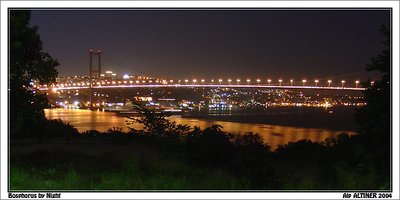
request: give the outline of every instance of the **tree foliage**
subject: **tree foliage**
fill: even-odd
[[[148,134],[157,136],[166,137],[177,137],[185,135],[189,132],[190,128],[188,125],[175,124],[177,122],[171,122],[167,119],[171,114],[161,112],[157,112],[153,109],[147,108],[139,103],[133,101],[133,106],[134,110],[138,112],[139,116],[137,117],[128,117],[127,124],[139,123],[144,125],[143,131]],[[136,129],[131,128],[129,128],[134,131]]]
[[[380,54],[376,56],[371,59],[371,63],[367,65],[366,70],[371,71],[379,71],[381,74],[381,80],[375,81],[372,86],[368,84],[368,89],[364,92],[364,96],[367,103],[368,104],[358,111],[357,116],[357,122],[360,129],[360,133],[364,134],[375,135],[379,135],[379,137],[388,137],[390,133],[390,91],[391,93],[390,84],[390,68],[391,62],[390,43],[391,45],[390,37],[390,33],[388,29],[382,26],[381,32],[385,35],[386,39],[383,43],[387,46]]]
[[[22,131],[22,127],[28,127],[44,120],[45,118],[43,109],[49,106],[45,95],[41,94],[32,87],[31,82],[36,81],[41,84],[46,84],[54,81],[57,74],[55,67],[59,65],[58,61],[51,57],[48,53],[43,51],[42,42],[38,33],[37,34],[38,26],[30,26],[30,12],[25,10],[12,10],[9,17],[10,27],[9,49],[10,49],[9,71],[10,85],[10,106],[11,134]]]
[[[391,43],[390,32],[387,28],[382,27],[381,32],[385,35],[386,39],[383,43],[386,47],[381,53],[371,59],[371,63],[367,65],[366,70],[371,71],[377,71],[381,73],[381,80],[375,82],[372,86],[370,85],[364,93],[364,95],[367,105],[358,110],[356,117],[357,123],[359,127],[360,136],[359,141],[365,149],[364,154],[369,156],[365,163],[369,160],[373,160],[374,162],[375,168],[381,179],[379,182],[388,183],[390,175],[391,128],[391,89],[390,85],[391,77],[390,71],[391,63]]]

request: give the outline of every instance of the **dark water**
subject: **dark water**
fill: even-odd
[[[279,145],[297,141],[303,139],[308,139],[312,141],[322,141],[328,138],[336,137],[339,134],[345,132],[349,134],[355,134],[355,131],[349,126],[347,130],[346,126],[338,128],[338,120],[346,121],[344,116],[337,114],[336,118],[327,113],[328,117],[322,115],[318,115],[318,112],[312,112],[308,114],[304,113],[300,114],[291,113],[281,114],[257,114],[239,115],[217,116],[211,116],[207,117],[203,115],[198,115],[194,117],[183,117],[176,115],[169,117],[169,120],[174,121],[179,124],[186,124],[190,126],[197,126],[203,129],[216,124],[222,125],[225,132],[236,133],[242,133],[251,132],[260,134],[263,138],[273,149]],[[92,111],[86,110],[58,109],[45,110],[46,117],[50,119],[60,119],[70,123],[81,132],[88,130],[92,130],[105,131],[113,127],[118,127],[124,130],[128,130],[125,117],[119,116],[111,112]],[[144,127],[140,124],[134,124],[130,126],[137,129]],[[324,123],[330,124],[335,129],[324,128]],[[301,118],[296,121],[293,121],[296,117]],[[274,122],[275,119],[276,123],[274,124],[267,122]]]
[[[290,108],[280,107],[276,108],[243,110],[216,110],[204,112],[192,112],[184,115],[182,117],[203,119],[224,121],[246,123],[270,124],[288,126],[308,128],[320,128],[341,131],[353,131],[357,130],[355,119],[356,107],[344,107],[320,108],[288,107]]]

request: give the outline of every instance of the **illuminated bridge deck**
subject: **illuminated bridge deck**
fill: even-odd
[[[149,85],[143,84],[139,84],[135,85],[106,85],[98,86],[98,85],[91,87],[94,89],[101,89],[124,88],[243,88],[276,89],[303,89],[326,90],[346,90],[361,91],[366,90],[366,88],[358,87],[337,87],[315,86],[291,86],[269,85],[256,85],[248,84],[236,85],[230,84],[232,85],[222,84],[147,84]],[[41,88],[38,90],[58,90],[89,89],[89,86],[75,86],[73,87],[47,87]]]

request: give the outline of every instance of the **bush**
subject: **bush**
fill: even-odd
[[[233,146],[228,135],[222,131],[221,126],[217,125],[212,126],[203,130],[195,129],[192,133],[187,136],[186,143],[186,155],[188,160],[193,164],[199,164],[209,166],[220,166],[224,165],[227,166],[231,164],[232,159],[234,156]]]

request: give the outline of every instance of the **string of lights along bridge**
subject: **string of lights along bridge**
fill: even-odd
[[[309,80],[305,79],[297,80],[292,79],[288,80],[278,79],[274,80],[269,78],[265,79],[258,78],[254,79],[247,78],[245,79],[238,78],[234,79],[232,78],[224,79],[220,78],[216,79],[196,79],[198,78],[176,80],[174,79],[152,78],[144,76],[134,76],[126,74],[121,77],[119,77],[111,71],[105,71],[105,75],[101,73],[102,53],[100,50],[89,50],[89,76],[62,77],[58,79],[56,83],[49,85],[38,85],[34,82],[31,84],[41,90],[48,90],[50,89],[54,91],[60,90],[77,89],[82,89],[89,88],[92,95],[92,89],[101,88],[154,88],[171,87],[194,88],[198,87],[203,88],[216,88],[220,87],[231,88],[254,88],[299,89],[316,89],[339,90],[364,90],[366,89],[360,86],[360,81],[356,80],[352,83],[345,80],[340,80],[340,82],[335,82],[332,80]],[[97,67],[93,65],[94,61],[93,56],[97,57]],[[119,59],[112,58],[114,61]],[[373,85],[373,81],[369,84]]]
[[[57,84],[33,86],[37,87],[41,90],[60,90],[94,88],[157,88],[170,87],[193,88],[216,88],[220,87],[231,88],[265,88],[288,89],[315,89],[338,90],[363,90],[367,89],[360,86],[360,81],[348,82],[345,79],[335,83],[331,80],[324,81],[303,79],[298,81],[291,79],[285,82],[282,78],[275,81],[271,79],[265,79],[263,82],[262,79],[208,79],[210,80],[202,79],[189,79],[177,80],[155,79],[143,76],[133,76],[125,75],[121,78],[116,78],[108,79],[104,77],[92,79],[92,84],[90,84],[89,78],[84,76],[80,78],[63,78],[68,80],[55,83]],[[369,83],[373,85],[374,81]]]

